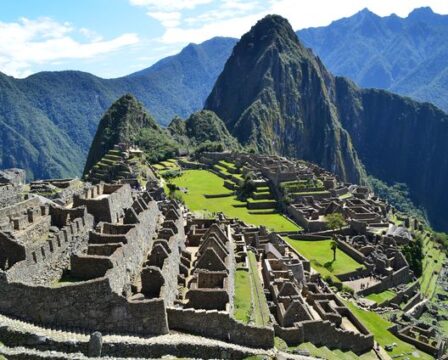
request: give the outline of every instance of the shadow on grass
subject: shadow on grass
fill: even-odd
[[[333,266],[334,260],[327,262],[323,265],[324,267],[325,268],[330,271],[333,271]]]

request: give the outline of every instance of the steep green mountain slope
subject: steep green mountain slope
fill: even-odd
[[[330,71],[337,75],[345,76],[353,80],[360,86],[386,89],[401,94],[410,96],[418,100],[431,102],[448,112],[448,44],[446,40],[448,36],[448,16],[436,14],[429,8],[422,8],[412,11],[406,19],[393,15],[382,17],[378,16],[366,9],[350,17],[335,21],[330,26],[305,29],[297,32],[299,38],[319,56]]]
[[[26,102],[21,102],[22,95],[14,80],[5,76],[0,76],[0,86],[3,90],[0,93],[0,143],[0,168],[17,167],[26,168],[30,177],[46,178],[56,174],[63,177],[81,172],[81,165],[67,159],[83,158],[83,154],[69,136],[59,130],[58,126],[49,120],[45,113]]]
[[[353,143],[368,172],[372,175],[390,184],[397,183],[404,183],[408,185],[411,197],[417,205],[425,208],[431,224],[437,229],[448,229],[448,194],[446,190],[448,179],[448,115],[431,104],[425,103],[419,103],[382,90],[375,90],[369,89],[361,90],[344,78],[336,78],[336,105],[343,121],[343,125],[351,135]]]
[[[419,206],[424,207],[433,226],[438,229],[448,229],[448,195],[444,185],[448,183],[448,115],[431,104],[418,102],[383,90],[361,89],[347,79],[331,75],[314,55],[299,42],[286,20],[277,16],[268,16],[256,24],[237,44],[206,103],[205,107],[216,112],[226,124],[230,132],[244,144],[252,144],[260,150],[294,156],[318,163],[345,179],[360,179],[363,165],[369,174],[389,184],[404,183],[408,186],[412,200]]]
[[[30,179],[35,178],[77,176],[81,174],[86,155],[102,114],[119,97],[126,93],[130,93],[137,97],[152,112],[159,123],[166,125],[176,115],[184,117],[201,108],[216,79],[231,51],[236,40],[225,38],[215,38],[198,45],[190,44],[178,54],[162,60],[149,68],[122,78],[114,79],[102,79],[90,74],[76,71],[46,72],[35,74],[25,79],[15,79],[0,73],[0,127],[2,134],[8,134],[0,140],[0,167],[5,168],[13,166],[25,168]]]
[[[314,162],[334,171],[347,181],[359,182],[364,179],[365,174],[347,132],[341,127],[340,120],[330,98],[331,89],[326,85],[333,79],[319,61],[311,52],[302,46],[286,19],[276,16],[268,16],[261,20],[238,42],[224,68],[206,102],[205,108],[214,111],[226,124],[232,134],[244,145],[254,146],[261,152],[274,153],[301,158]]]
[[[178,117],[173,120],[168,127],[168,130],[172,137],[186,148],[195,148],[207,142],[221,143],[225,149],[234,150],[238,149],[240,146],[238,142],[228,131],[224,123],[214,112],[206,110],[202,110],[191,115],[184,121]]]
[[[138,145],[145,152],[146,156],[149,161],[155,161],[176,155],[177,151],[178,145],[169,135],[166,129],[162,129],[140,104],[132,95],[128,94],[115,101],[104,115],[100,122],[88,154],[84,170],[84,175],[110,150],[116,145],[121,143]]]

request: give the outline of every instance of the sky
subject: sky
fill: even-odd
[[[295,30],[311,27],[325,26],[338,19],[350,16],[365,8],[383,17],[393,13],[405,18],[416,7],[429,6],[438,14],[448,14],[448,0],[442,0],[163,0],[0,0],[0,71],[8,75],[21,78],[40,71],[81,70],[106,78],[123,76],[150,66],[164,57],[175,54],[191,42],[199,43],[215,36],[241,37],[259,19],[268,14],[278,14],[287,18]]]

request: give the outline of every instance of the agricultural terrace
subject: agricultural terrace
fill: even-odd
[[[386,301],[393,299],[396,295],[396,294],[393,290],[389,290],[389,289],[379,293],[373,293],[365,297],[368,299],[374,301],[378,304],[381,304],[385,302]]]
[[[388,355],[397,359],[428,360],[433,359],[433,357],[417,349],[413,346],[399,339],[388,330],[393,324],[382,318],[379,314],[361,309],[351,302],[347,301],[343,302],[374,336],[376,341],[384,348],[387,345],[396,344],[391,352],[388,352]]]
[[[205,213],[215,213],[222,212],[227,216],[231,218],[238,218],[246,223],[258,226],[264,225],[269,229],[275,231],[297,231],[301,229],[290,220],[281,214],[276,212],[262,213],[264,212],[251,211],[246,207],[247,203],[237,199],[234,192],[224,187],[224,179],[209,171],[205,170],[186,170],[178,177],[171,179],[170,182],[181,188],[181,195],[187,207],[192,211],[201,211]]]
[[[180,169],[180,167],[178,165],[176,160],[174,159],[167,159],[169,160],[162,161],[153,165],[153,166],[163,177],[163,174],[169,171],[181,170]]]
[[[438,276],[442,268],[445,258],[444,253],[440,250],[438,248],[439,245],[434,243],[429,236],[425,236],[423,240],[423,248],[422,271],[422,275],[419,280],[420,282],[421,291],[426,297],[430,299],[434,294],[436,289]]]
[[[337,247],[336,252],[336,260],[333,262],[333,251],[331,247],[332,240],[297,240],[287,237],[284,239],[298,252],[307,258],[310,262],[312,267],[324,277],[330,276],[333,282],[341,282],[336,276],[354,271],[363,266]]]

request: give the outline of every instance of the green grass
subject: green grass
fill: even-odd
[[[263,225],[269,229],[275,231],[297,231],[301,229],[291,221],[281,214],[250,214],[245,202],[238,201],[235,196],[210,199],[205,198],[203,194],[221,194],[226,193],[230,190],[224,187],[224,180],[215,174],[206,170],[185,170],[182,175],[170,181],[180,187],[188,189],[188,192],[182,194],[185,203],[191,211],[203,211],[213,213],[222,212],[227,216],[233,218],[238,218],[247,223],[258,226]]]
[[[250,320],[252,311],[251,294],[251,284],[249,272],[244,270],[235,270],[235,285],[234,302],[234,318],[247,324]]]
[[[340,201],[341,200],[347,199],[352,197],[352,193],[349,192],[340,196],[339,197]]]
[[[304,240],[295,240],[288,237],[284,239],[297,251],[304,256],[310,261],[313,268],[324,276],[330,276],[334,281],[339,282],[339,280],[334,276],[354,271],[358,268],[363,266],[348,255],[338,248],[336,251],[336,259],[333,263],[333,252],[331,249],[331,240],[308,241]]]
[[[374,293],[367,296],[366,298],[370,300],[374,301],[378,304],[380,304],[393,298],[397,295],[396,294],[394,291],[390,290],[387,290],[380,293]]]
[[[387,353],[395,358],[402,359],[408,358],[413,359],[425,360],[434,359],[431,356],[417,349],[413,346],[399,339],[387,330],[393,324],[382,318],[379,314],[361,309],[351,302],[344,301],[345,304],[374,336],[376,341],[384,348],[385,346],[394,343],[398,345],[390,352]],[[395,356],[402,354],[407,354],[402,357],[395,357]]]
[[[254,308],[254,320],[256,325],[261,326],[266,326],[269,321],[269,310],[260,277],[258,273],[257,262],[254,252],[249,251],[248,255],[250,270],[251,281],[252,291],[252,300]]]
[[[264,326],[268,324],[269,318],[269,311],[261,282],[258,274],[257,263],[254,253],[250,252],[248,253],[249,267],[249,271],[241,269],[237,269],[235,273],[234,314],[235,319],[248,324],[252,319],[257,326]]]

